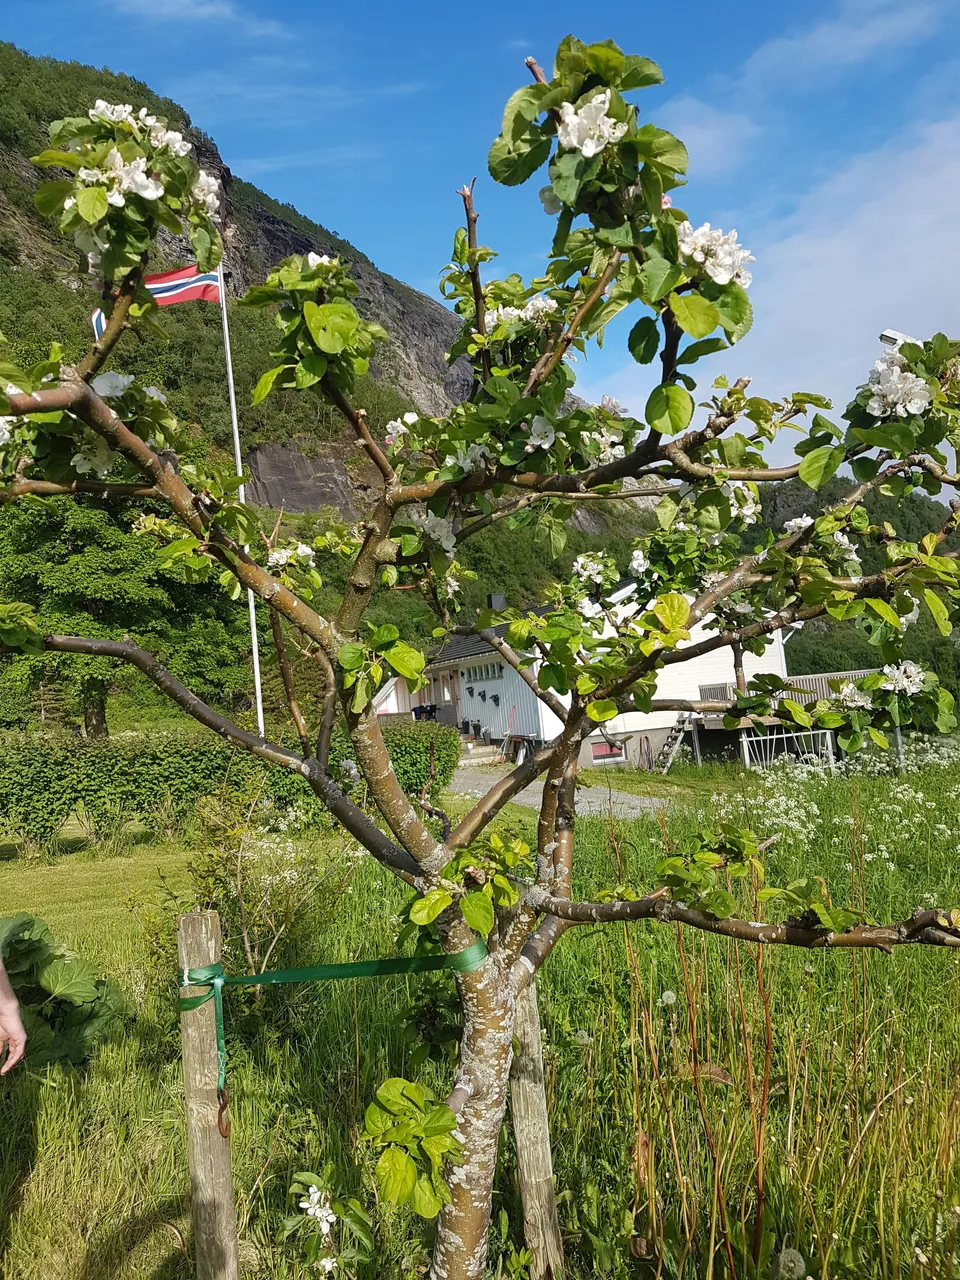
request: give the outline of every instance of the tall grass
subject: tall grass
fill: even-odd
[[[572,1276],[718,1277],[736,1275],[959,1279],[960,957],[946,950],[901,948],[892,955],[770,949],[762,955],[717,938],[694,936],[646,924],[572,929],[554,953],[539,981],[556,1170]],[[122,905],[132,883],[143,888],[163,865],[176,884],[186,857],[171,847],[104,862],[61,861],[48,867],[0,866],[2,910],[33,909],[123,983],[134,1011],[124,1038],[102,1048],[86,1070],[19,1077],[0,1089],[0,1226],[10,1220],[4,1274],[10,1280],[167,1280],[192,1274],[177,1233],[187,1234],[187,1183],[172,988],[160,991],[149,977],[142,939]],[[247,1276],[300,1278],[310,1273],[275,1241],[291,1173],[333,1161],[344,1186],[374,1210],[380,1253],[367,1275],[392,1280],[423,1275],[430,1228],[377,1201],[368,1153],[354,1142],[374,1086],[388,1074],[414,1074],[400,1017],[419,989],[414,978],[297,989],[258,1015],[235,1017],[230,1046],[235,1177]],[[578,828],[578,896],[619,881],[650,888],[657,859],[697,823],[725,818],[780,836],[767,853],[768,880],[822,874],[837,902],[866,901],[868,912],[885,919],[927,903],[960,904],[960,769],[925,771],[906,780],[729,775],[715,797],[673,802],[663,820],[583,821]],[[341,927],[318,938],[314,960],[389,954],[400,887],[364,864],[343,900]],[[511,1140],[507,1134],[495,1208],[518,1244],[521,1230]],[[416,1073],[441,1090],[450,1072],[429,1064]],[[765,1206],[755,1242],[758,1184]],[[498,1274],[499,1226],[491,1274]]]

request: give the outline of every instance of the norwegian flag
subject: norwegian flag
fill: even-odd
[[[219,302],[221,298],[219,273],[215,271],[201,274],[195,264],[188,267],[144,277],[144,284],[160,307],[188,301],[206,301]],[[90,316],[96,340],[103,336],[107,326],[107,317],[99,308]]]

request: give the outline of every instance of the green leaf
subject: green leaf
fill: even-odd
[[[872,725],[867,725],[867,732],[871,739],[880,749],[885,750],[889,749],[889,744],[888,740],[884,734],[878,730]]]
[[[602,723],[611,719],[620,713],[617,703],[612,699],[598,699],[590,702],[587,707],[587,715],[590,720],[596,723]]]
[[[98,186],[79,188],[76,196],[78,213],[87,223],[95,224],[105,217],[109,208],[106,188]]]
[[[451,894],[445,890],[439,889],[433,889],[412,904],[409,914],[412,921],[421,926],[429,924],[443,911],[450,906],[453,900]]]
[[[397,673],[409,681],[419,681],[426,661],[423,653],[404,642],[400,641],[382,653],[384,657]]]
[[[685,389],[674,384],[661,384],[654,389],[648,399],[645,410],[645,421],[654,429],[665,435],[674,435],[685,429],[691,420],[694,406],[691,396]]]
[[[349,345],[356,334],[360,321],[358,314],[350,303],[338,302],[319,304],[312,301],[306,301],[303,309],[304,319],[311,336],[320,350],[328,354],[339,354]]]
[[[841,445],[832,446],[826,445],[812,451],[804,456],[799,465],[799,477],[811,489],[818,490],[834,475],[844,459],[846,449]]]
[[[460,904],[462,913],[468,925],[486,939],[494,924],[495,914],[491,898],[481,891],[476,891],[468,894],[462,898]]]
[[[84,962],[64,955],[50,960],[38,971],[38,983],[52,996],[75,1005],[87,1004],[96,1000],[98,995],[97,981],[94,973]]]
[[[74,183],[70,180],[60,180],[43,183],[37,190],[34,197],[34,204],[39,213],[44,216],[53,216],[61,211],[65,200],[73,191]]]
[[[628,349],[636,361],[641,364],[648,364],[654,359],[658,352],[660,343],[660,334],[656,320],[652,317],[646,316],[640,318],[630,331],[627,341]]]
[[[661,257],[651,257],[646,260],[638,273],[641,295],[645,302],[654,303],[670,292],[683,277],[683,271],[680,266]]]
[[[539,113],[539,101],[545,90],[545,86],[531,85],[516,91],[507,102],[504,114],[502,132],[493,142],[488,155],[488,169],[494,180],[503,185],[511,186],[523,184],[550,156],[552,138],[533,122]]]
[[[399,640],[399,631],[393,624],[384,624],[374,629],[369,638],[370,645],[375,651],[379,652],[392,645]]]
[[[430,1220],[436,1218],[442,1206],[442,1202],[435,1192],[429,1175],[424,1172],[419,1174],[415,1184],[409,1196],[409,1203],[412,1210],[420,1217]]]
[[[266,398],[278,376],[286,370],[287,366],[278,366],[267,371],[260,377],[252,394],[251,405],[256,405]]]
[[[681,629],[686,625],[690,611],[690,606],[685,596],[679,593],[669,593],[657,599],[653,607],[654,614],[663,625],[665,630],[670,631]]]
[[[866,601],[867,607],[875,613],[885,622],[893,628],[898,631],[900,630],[900,617],[890,604],[884,600],[871,598]]]
[[[719,320],[731,343],[736,343],[748,332],[752,324],[753,316],[752,307],[746,290],[734,281],[722,286],[705,280],[700,287],[700,292],[714,304],[719,314]]]
[[[358,670],[363,664],[365,651],[362,645],[356,642],[349,642],[341,646],[338,655],[338,663],[344,670],[351,671]]]
[[[624,67],[617,86],[622,92],[648,87],[662,83],[663,79],[663,74],[660,66],[648,58],[636,55],[627,55],[624,59]]]
[[[938,629],[943,636],[948,636],[952,633],[953,629],[948,610],[942,599],[931,588],[924,588],[923,598]]]
[[[670,293],[668,304],[681,328],[695,339],[703,339],[710,335],[720,322],[720,315],[717,307],[696,292],[687,294]]]
[[[376,1177],[380,1191],[384,1198],[398,1205],[404,1204],[410,1197],[416,1185],[418,1177],[416,1165],[411,1157],[397,1146],[386,1147],[376,1164]]]
[[[701,358],[727,348],[727,343],[723,338],[715,337],[691,343],[679,354],[676,365],[690,364]]]
[[[793,721],[803,727],[811,727],[813,722],[812,717],[802,704],[791,698],[784,698],[780,704],[781,710],[785,710]]]

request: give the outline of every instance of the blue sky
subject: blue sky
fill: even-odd
[[[691,182],[678,199],[694,221],[735,228],[754,255],[755,329],[736,350],[713,358],[710,371],[749,376],[764,395],[819,389],[843,402],[877,355],[877,333],[888,326],[923,337],[939,328],[960,337],[960,262],[956,231],[960,189],[960,2],[956,0],[820,0],[798,7],[736,0],[652,6],[601,0],[576,15],[575,34],[588,41],[612,36],[625,50],[653,57],[664,67],[665,85],[639,95],[642,115],[678,134],[691,150]],[[538,274],[553,225],[540,210],[536,180],[517,190],[498,189],[486,175],[485,157],[507,95],[529,78],[522,60],[530,53],[548,66],[570,19],[556,20],[545,5],[521,0],[491,7],[491,19],[469,19],[470,9],[434,1],[403,4],[381,0],[327,7],[302,0],[95,0],[6,0],[2,35],[33,53],[73,58],[129,72],[182,103],[236,172],[351,240],[383,269],[432,293],[461,210],[454,189],[477,173],[481,238],[502,253],[493,268]],[[604,349],[579,366],[582,393],[594,399],[609,391],[640,413],[652,377],[626,354],[623,326],[611,328]]]

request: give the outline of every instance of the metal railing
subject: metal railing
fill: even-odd
[[[857,680],[874,673],[878,668],[836,672],[801,675],[787,677],[791,686],[803,692],[796,699],[803,703],[814,702],[821,698],[830,698],[834,696],[834,691],[830,686],[830,680]],[[699,696],[701,701],[733,701],[736,693],[736,685],[731,683],[699,685]]]

